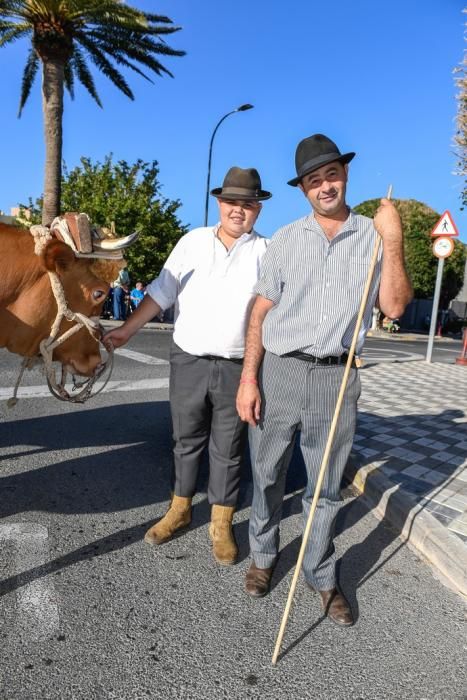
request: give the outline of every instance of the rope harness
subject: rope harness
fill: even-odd
[[[84,314],[70,310],[67,303],[63,287],[59,277],[55,272],[48,271],[51,286],[57,305],[57,314],[52,326],[49,337],[41,341],[39,347],[40,356],[23,359],[18,378],[15,385],[13,395],[6,403],[9,408],[13,407],[18,401],[17,394],[25,369],[31,369],[38,364],[42,364],[42,369],[46,377],[48,387],[53,396],[60,400],[75,403],[83,403],[103,390],[109,381],[113,367],[113,347],[106,348],[101,341],[103,330],[98,317],[89,317]],[[97,367],[93,375],[87,379],[78,382],[73,375],[72,392],[79,391],[71,395],[64,387],[69,373],[66,366],[62,364],[60,381],[57,381],[57,374],[53,364],[53,353],[55,349],[82,328],[86,328],[92,337],[105,348],[108,353],[107,359]],[[35,245],[34,252],[40,256],[45,246],[53,237],[48,228],[38,225],[34,225],[29,229],[34,238]],[[100,388],[92,394],[92,389],[95,383],[104,373],[108,368],[109,374]],[[66,241],[69,236],[66,222],[57,219],[52,224],[51,229],[59,226],[63,235],[66,226]],[[75,324],[59,336],[59,329],[63,318]],[[83,255],[79,257],[89,257]]]

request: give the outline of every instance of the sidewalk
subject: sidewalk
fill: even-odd
[[[386,518],[398,531],[403,540],[407,540],[431,562],[458,592],[467,595],[467,367],[437,363],[429,365],[419,362],[399,364],[381,363],[361,370],[362,394],[359,403],[358,425],[347,476],[372,504],[378,516]]]

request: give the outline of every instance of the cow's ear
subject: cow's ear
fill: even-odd
[[[42,255],[46,269],[53,272],[65,271],[71,267],[75,262],[76,258],[71,248],[64,243],[57,240],[51,240],[46,246]]]

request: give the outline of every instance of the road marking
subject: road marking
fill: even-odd
[[[167,365],[170,363],[166,360],[138,352],[127,349],[120,348],[115,350],[115,354],[117,354],[142,363],[152,365]]]
[[[140,391],[146,391],[169,388],[169,378],[153,378],[134,381],[109,381],[102,393],[117,392]],[[19,388],[18,394],[18,398],[51,398],[51,393],[46,385],[38,386],[24,386]],[[0,400],[6,400],[13,395],[13,387],[9,388],[0,388]],[[95,387],[95,391],[102,386],[102,382],[96,382]]]
[[[389,350],[382,348],[376,348],[372,347],[362,353],[362,358],[364,362],[404,362],[424,359],[424,355],[416,353],[410,353],[400,350]],[[378,353],[375,355],[372,353]]]
[[[18,624],[34,641],[42,640],[56,633],[59,627],[59,617],[56,592],[50,577],[42,576],[18,588],[16,593],[17,605],[19,615]],[[0,540],[10,540],[14,542],[17,574],[26,572],[44,565],[49,559],[48,532],[46,527],[33,523],[9,523],[0,526]]]

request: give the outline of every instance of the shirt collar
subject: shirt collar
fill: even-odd
[[[240,242],[244,242],[253,238],[253,236],[257,234],[254,228],[250,232],[246,232],[239,237],[233,247],[234,247]],[[214,238],[218,239],[220,241],[218,237],[218,232],[221,226],[219,221],[212,229],[213,234]]]
[[[347,220],[343,223],[342,227],[339,232],[335,238],[340,237],[344,233],[356,232],[358,229],[356,217],[357,215],[350,208],[349,213]],[[305,228],[313,231],[317,233],[322,233],[321,227],[316,220],[314,210],[305,218]]]

